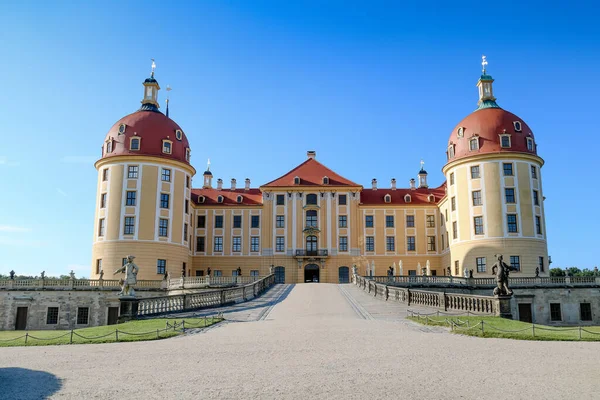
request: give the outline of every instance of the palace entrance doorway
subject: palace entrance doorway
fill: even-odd
[[[304,273],[304,278],[305,278],[304,282],[319,282],[319,278],[320,278],[319,274],[320,270],[319,271],[319,266],[315,264],[308,264],[305,266]]]

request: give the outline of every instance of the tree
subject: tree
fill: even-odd
[[[550,272],[550,276],[559,277],[565,276],[565,270],[564,270],[560,268],[551,268],[549,272]]]

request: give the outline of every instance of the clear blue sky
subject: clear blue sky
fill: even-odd
[[[74,268],[78,275],[89,275],[97,176],[92,163],[98,158],[104,136],[115,121],[139,108],[143,81],[150,73],[150,57],[157,60],[156,76],[163,88],[171,84],[171,115],[183,128],[191,142],[194,166],[201,172],[210,156],[214,178],[251,178],[254,187],[274,179],[304,160],[306,150],[315,149],[319,160],[346,177],[367,187],[373,177],[386,186],[393,176],[405,187],[418,170],[420,158],[425,160],[431,186],[441,184],[446,145],[451,129],[476,107],[481,54],[487,55],[499,105],[523,118],[533,130],[539,144],[539,152],[546,162],[543,172],[549,251],[556,266],[592,267],[599,264],[597,255],[599,218],[594,207],[600,197],[598,111],[600,36],[597,26],[598,6],[574,2],[525,4],[505,2],[467,2],[231,1],[188,2],[82,2],[76,7],[70,1],[55,3],[18,1],[0,4],[0,76],[3,84],[0,99],[0,272],[62,274]],[[160,99],[164,109],[165,90],[160,91]]]

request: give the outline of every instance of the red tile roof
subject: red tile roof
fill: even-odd
[[[354,186],[359,187],[361,186],[341,176],[317,161],[313,158],[309,158],[304,162],[284,175],[262,186],[263,187],[276,187],[299,186],[322,186],[324,177],[329,177],[329,184],[323,186]],[[300,180],[300,185],[294,184],[294,178],[299,176]]]
[[[363,189],[360,195],[361,205],[406,205],[410,204],[415,205],[436,205],[439,201],[445,197],[445,183],[437,188],[421,188],[413,190],[409,188],[401,188],[394,190],[390,188],[378,188],[377,190],[369,189]],[[411,195],[411,199],[410,203],[405,202],[404,196],[407,194]],[[391,201],[388,203],[385,202],[385,197],[388,193],[391,197]],[[434,196],[433,202],[429,201],[430,194]]]
[[[224,189],[220,190],[203,188],[204,189],[192,189],[191,198],[194,203],[199,206],[226,206],[262,206],[262,194],[260,190],[255,188],[252,188],[248,190],[242,189],[231,190],[229,189]],[[242,195],[242,202],[238,203],[237,199],[238,195]],[[218,202],[218,196],[223,196],[223,203]],[[201,196],[204,196],[204,202],[201,201]]]

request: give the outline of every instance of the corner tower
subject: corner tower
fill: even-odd
[[[155,65],[153,61],[151,76],[145,80],[142,104],[139,110],[122,118],[111,127],[102,144],[101,158],[94,164],[98,174],[97,197],[93,241],[91,277],[98,277],[101,269],[105,271],[105,279],[112,279],[112,271],[121,266],[127,254],[135,254],[139,270],[138,279],[160,279],[167,270],[177,276],[190,265],[191,225],[191,181],[196,171],[190,164],[191,150],[186,136],[177,123],[159,111],[158,94],[160,87],[154,76]]]
[[[487,62],[484,55],[482,64],[483,72],[477,84],[479,91],[478,108],[459,123],[451,133],[447,149],[447,162],[443,169],[447,182],[447,198],[439,204],[445,222],[446,236],[449,250],[444,257],[444,268],[450,268],[451,274],[463,276],[466,270],[473,270],[474,275],[490,275],[496,254],[504,254],[504,261],[519,267],[521,276],[534,276],[537,267],[541,275],[547,275],[549,268],[544,212],[541,169],[544,163],[537,153],[537,146],[532,130],[521,118],[499,107],[493,94],[493,79],[486,71]]]

